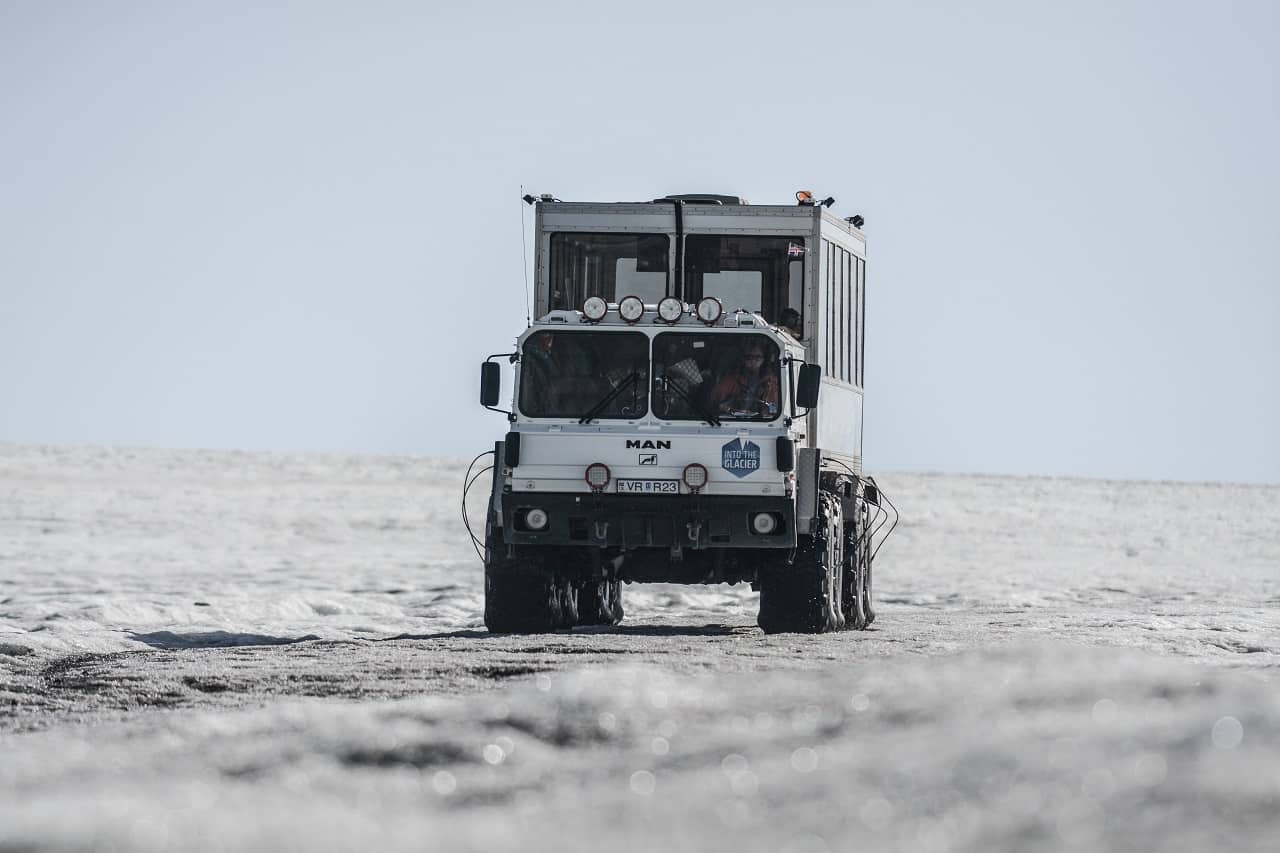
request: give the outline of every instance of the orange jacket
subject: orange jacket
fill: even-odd
[[[727,402],[733,411],[756,411],[759,403],[762,402],[769,407],[769,413],[776,413],[778,408],[779,392],[777,376],[770,372],[753,380],[743,375],[741,371],[735,370],[722,378],[711,391],[711,403],[718,409],[722,409]]]

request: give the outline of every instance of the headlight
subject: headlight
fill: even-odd
[[[608,304],[604,299],[598,296],[592,296],[585,300],[582,307],[582,312],[587,321],[596,322],[604,318],[608,310]]]
[[[667,323],[674,323],[678,321],[684,313],[685,307],[682,301],[675,297],[665,297],[658,303],[657,312],[661,320]]]
[[[541,531],[547,527],[549,519],[547,512],[540,508],[533,508],[526,511],[524,518],[525,526],[532,531]]]
[[[778,521],[774,514],[762,512],[754,514],[751,518],[751,526],[754,533],[761,535],[768,535],[772,533],[777,529]]]
[[[723,307],[720,301],[714,297],[706,297],[698,302],[696,310],[698,318],[703,322],[709,325],[715,323],[720,317],[723,311]]]
[[[698,463],[692,463],[685,467],[682,475],[682,479],[686,486],[692,491],[697,491],[703,488],[707,484],[708,478],[708,473],[706,467]]]
[[[644,313],[644,303],[639,297],[633,296],[625,296],[618,304],[619,315],[628,323],[634,323],[641,319]]]
[[[586,468],[585,475],[586,481],[593,491],[601,491],[607,486],[611,478],[611,474],[608,466],[603,463],[593,463]]]

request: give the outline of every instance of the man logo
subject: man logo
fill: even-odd
[[[639,454],[639,465],[644,466],[648,465],[651,466],[656,466],[658,463],[658,456],[655,452],[654,454]]]
[[[641,440],[627,439],[625,448],[630,449],[659,450],[671,449],[671,441],[667,440]]]

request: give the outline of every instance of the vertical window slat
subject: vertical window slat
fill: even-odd
[[[866,309],[865,260],[860,259],[858,272],[859,278],[860,304],[859,364],[859,386],[863,385],[865,381],[865,352],[866,330]]]
[[[827,242],[827,290],[828,294],[827,303],[827,356],[825,370],[827,375],[835,376],[835,349],[836,345],[834,308],[835,288],[835,247],[833,243]]]

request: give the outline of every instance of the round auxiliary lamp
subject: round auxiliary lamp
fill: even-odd
[[[719,320],[723,312],[723,306],[719,299],[712,297],[705,297],[697,303],[696,314],[699,320],[708,325],[712,325]]]
[[[673,324],[679,321],[685,311],[685,305],[681,300],[675,297],[669,296],[659,301],[657,308],[657,312],[660,319],[667,324]]]
[[[622,319],[629,323],[633,324],[642,318],[645,310],[643,301],[639,297],[630,295],[623,298],[618,304],[618,311]]]
[[[691,491],[695,493],[705,487],[709,479],[707,468],[699,463],[691,463],[685,467],[682,473],[682,479],[684,483]]]
[[[586,299],[583,304],[581,309],[584,316],[589,322],[597,322],[604,318],[608,310],[608,304],[604,299],[598,296],[591,296]]]
[[[600,492],[607,486],[611,479],[611,473],[609,467],[603,463],[597,462],[586,467],[584,478],[593,492]]]

